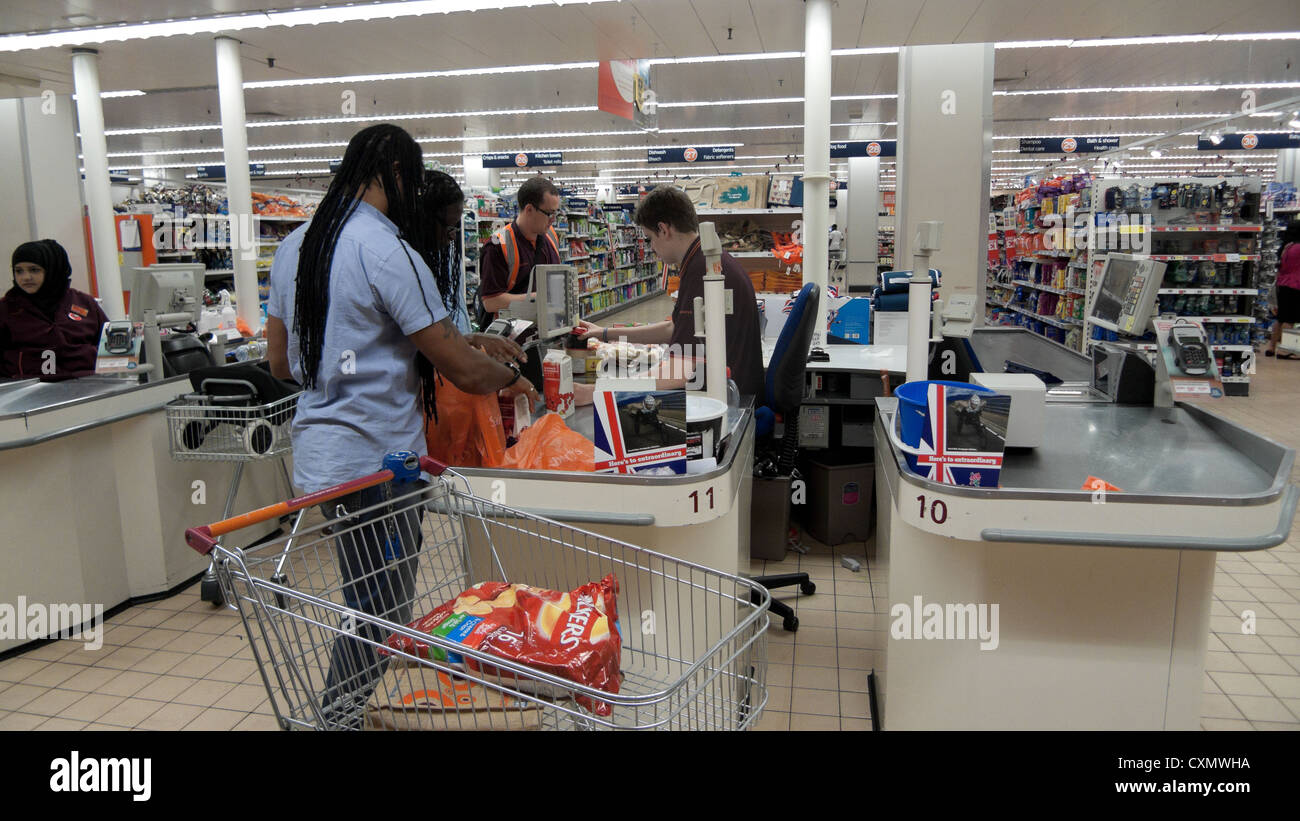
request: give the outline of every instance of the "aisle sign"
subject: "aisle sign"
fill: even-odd
[[[1300,149],[1300,132],[1278,134],[1248,133],[1224,134],[1220,143],[1216,145],[1204,137],[1198,138],[1197,149],[1203,151],[1250,150],[1259,149]]]
[[[676,147],[674,148],[648,148],[647,153],[647,163],[693,163],[699,161],[735,161],[735,147]]]
[[[1120,137],[1040,137],[1038,138],[1020,138],[1019,143],[1019,153],[1026,154],[1046,153],[1051,154],[1066,154],[1099,153],[1119,148]]]
[[[831,159],[855,157],[867,157],[896,156],[897,141],[893,140],[877,140],[869,141],[831,142],[830,147],[830,155]]]
[[[226,179],[226,170],[224,165],[209,165],[207,166],[196,166],[197,179]],[[249,170],[250,177],[259,177],[265,175],[265,165],[261,163],[250,163]]]
[[[650,86],[650,64],[648,60],[615,60],[599,62],[598,71],[598,109],[634,122],[637,127],[644,130],[658,131],[656,97]]]
[[[535,167],[555,167],[563,164],[562,152],[554,151],[545,152],[521,152],[515,153],[505,152],[482,154],[482,164],[484,168],[503,168],[516,167],[520,168]]]

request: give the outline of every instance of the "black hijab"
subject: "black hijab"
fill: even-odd
[[[69,258],[65,249],[54,240],[44,239],[21,244],[12,253],[11,270],[20,263],[28,263],[40,266],[45,272],[44,281],[36,293],[29,295],[17,286],[15,277],[13,286],[8,295],[27,299],[48,318],[52,318],[70,287],[72,273]]]

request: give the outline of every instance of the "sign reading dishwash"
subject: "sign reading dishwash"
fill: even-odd
[[[735,147],[673,147],[671,148],[648,148],[647,153],[647,163],[682,163],[730,161],[735,161]]]
[[[897,148],[897,142],[893,140],[877,140],[873,141],[863,141],[831,142],[830,147],[830,157],[834,159],[838,158],[896,156]]]
[[[1222,134],[1222,140],[1217,145],[1204,137],[1198,138],[1197,149],[1204,151],[1247,150],[1264,149],[1300,149],[1300,132],[1276,134],[1248,133]]]
[[[595,468],[597,472],[660,475],[684,474],[686,470],[687,442],[686,392],[679,391],[599,391],[594,395],[595,423]]]
[[[1048,154],[1095,153],[1107,151],[1119,148],[1120,137],[1045,137],[1043,138],[1020,138],[1019,143],[1019,153],[1027,154],[1050,153]]]
[[[482,154],[482,164],[484,168],[501,168],[516,167],[520,168],[535,167],[555,167],[563,164],[562,152],[554,151],[550,152],[521,152],[515,153],[505,152]]]
[[[598,70],[598,109],[632,121],[639,128],[650,131],[658,131],[656,98],[650,84],[650,65],[648,60],[614,60],[600,62]]]

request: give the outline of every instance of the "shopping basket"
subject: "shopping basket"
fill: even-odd
[[[291,425],[299,394],[254,365],[199,369],[190,375],[194,392],[181,396],[165,405],[171,455],[177,461],[210,461],[233,462],[235,466],[222,517],[227,519],[233,511],[245,465],[250,462],[276,460],[291,495],[293,486],[284,457],[292,450]],[[219,606],[224,602],[212,565],[203,577],[200,589],[201,599]]]
[[[388,456],[380,473],[189,531],[186,540],[200,553],[213,553],[223,592],[240,614],[277,719],[284,729],[675,729],[736,730],[753,728],[766,702],[766,636],[770,593],[753,582],[474,497],[464,479],[431,458],[402,451]],[[612,573],[618,578],[622,680],[617,694],[586,686],[404,626],[477,583],[498,580],[565,592]],[[219,544],[216,538],[257,522],[321,504],[338,517],[299,530],[296,535],[243,550]],[[466,658],[463,665],[392,650],[385,640],[396,634]],[[374,487],[389,489],[384,500],[357,511],[332,507],[346,495]],[[362,539],[384,544],[384,559],[378,568],[357,562],[355,550]],[[362,587],[384,612],[376,615],[346,604]],[[612,708],[606,717],[590,711],[578,703],[604,702]],[[350,581],[341,574],[343,560],[350,564]]]

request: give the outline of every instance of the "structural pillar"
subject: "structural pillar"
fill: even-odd
[[[111,194],[103,111],[98,73],[98,52],[90,49],[75,49],[73,53],[73,75],[84,168],[84,194],[88,212],[98,295],[108,319],[125,319],[126,315]]]
[[[803,223],[804,232],[803,281],[816,283],[820,296],[812,343],[814,347],[823,345],[826,334],[826,289],[828,272],[830,153],[832,0],[805,0],[804,132]]]
[[[917,225],[926,221],[943,221],[941,249],[931,254],[930,265],[943,273],[942,293],[975,293],[977,304],[983,304],[987,245],[992,139],[994,52],[992,43],[903,47],[899,52],[897,194],[895,245],[896,268],[912,263]]]
[[[259,229],[252,220],[252,200],[242,73],[238,40],[222,36],[215,39],[216,60],[231,241],[237,314],[256,335],[262,326],[256,264],[259,253],[258,240]]]
[[[869,293],[877,283],[878,249],[878,214],[880,206],[879,177],[880,159],[873,157],[852,157],[848,159],[847,222],[844,226],[846,237],[845,262],[845,288],[849,293],[862,292]],[[841,193],[841,204],[845,197]]]

